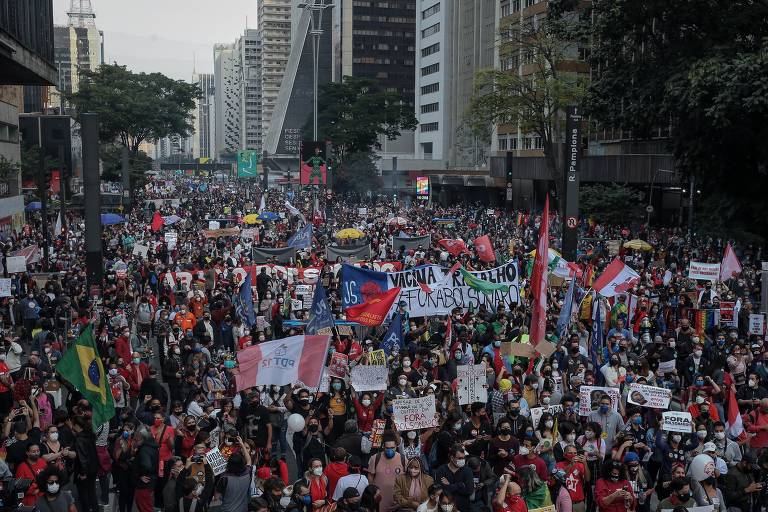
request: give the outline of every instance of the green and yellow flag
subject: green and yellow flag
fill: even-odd
[[[509,286],[505,284],[493,283],[492,282],[483,280],[474,276],[463,268],[460,268],[459,270],[463,278],[465,285],[475,290],[485,294],[489,294],[497,291],[501,291],[505,293],[509,290]]]
[[[98,353],[92,331],[92,326],[90,323],[82,332],[74,345],[67,350],[60,361],[55,367],[60,376],[72,384],[92,406],[92,420],[94,427],[100,426],[115,416],[115,408],[112,394],[103,365]]]

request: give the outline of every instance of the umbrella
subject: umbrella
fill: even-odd
[[[651,245],[644,241],[639,239],[634,239],[623,244],[624,249],[625,248],[643,251],[649,251],[653,249]]]
[[[101,214],[101,224],[106,226],[107,225],[112,225],[126,222],[125,219],[120,215],[112,213],[107,213],[105,214]]]
[[[279,219],[280,217],[277,213],[266,211],[264,211],[258,215],[258,219],[260,220],[267,221],[273,221]]]
[[[36,211],[41,209],[41,202],[35,201],[34,202],[30,202],[25,208],[26,213],[27,212]]]
[[[337,232],[334,236],[339,239],[355,239],[364,237],[366,235],[361,231],[354,228],[347,228],[341,230]]]
[[[398,225],[402,226],[407,225],[407,221],[405,218],[401,217],[393,217],[387,221],[387,225]]]
[[[259,220],[259,216],[256,214],[249,214],[244,216],[242,220],[246,224],[254,224],[261,223],[261,220]]]

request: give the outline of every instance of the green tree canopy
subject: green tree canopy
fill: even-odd
[[[581,186],[579,194],[580,208],[585,214],[601,223],[624,225],[641,217],[643,209],[641,204],[642,196],[640,192],[620,184],[613,183],[606,185],[600,184]]]
[[[174,80],[160,73],[134,73],[125,66],[114,64],[100,66],[95,72],[85,71],[81,73],[79,90],[68,98],[78,113],[94,112],[99,114],[101,141],[106,144],[117,142],[127,147],[134,156],[138,154],[139,145],[145,141],[154,140],[175,134],[187,136],[192,128],[190,114],[201,94],[198,86],[179,80]]]

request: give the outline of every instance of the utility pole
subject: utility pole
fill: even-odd
[[[60,179],[59,184],[60,188],[59,192],[60,200],[60,211],[61,225],[62,229],[66,228],[66,176],[68,175],[65,171],[64,146],[59,144],[59,165]],[[58,236],[62,233],[55,233]]]
[[[313,140],[317,141],[318,137],[318,84],[319,64],[320,38],[324,32],[322,26],[323,13],[325,9],[332,7],[332,4],[326,4],[324,0],[311,0],[305,3],[301,3],[296,7],[309,11],[311,17],[311,21],[309,34],[312,36],[313,54]]]
[[[121,163],[122,193],[121,203],[123,207],[123,214],[127,211],[130,205],[130,179],[129,152],[127,147],[123,145],[121,153]]]
[[[97,113],[82,113],[81,118],[82,150],[84,199],[86,267],[89,292],[95,288],[100,289],[102,285],[103,275],[102,240],[100,179],[99,172],[99,146],[98,142],[99,128],[99,118]]]

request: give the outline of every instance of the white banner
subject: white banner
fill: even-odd
[[[177,244],[178,236],[178,232],[170,231],[165,233],[164,237],[167,248],[169,251],[175,249]]]
[[[11,278],[0,278],[0,297],[8,297],[12,296],[11,289]]]
[[[671,390],[663,388],[633,383],[631,383],[627,399],[628,403],[650,408],[667,409],[671,400]]]
[[[486,364],[478,364],[476,365],[457,365],[458,389],[457,387],[458,395],[459,405],[467,405],[476,402],[487,402]]]
[[[147,258],[147,256],[149,248],[148,246],[139,244],[135,244],[132,251],[132,254],[135,255],[139,256],[145,259]]]
[[[693,430],[693,422],[691,413],[685,412],[666,411],[662,413],[662,425],[661,427],[663,431],[669,431],[685,433],[691,433]]]
[[[351,383],[356,392],[371,391],[379,391],[387,389],[388,367],[380,365],[357,365],[351,369]]]
[[[599,402],[602,395],[606,394],[610,397],[613,411],[618,411],[619,395],[619,389],[611,387],[600,387],[580,385],[579,416],[587,416],[599,407]]]
[[[763,335],[765,331],[765,318],[763,314],[749,314],[749,334],[759,335]]]
[[[218,476],[226,471],[227,461],[220,452],[217,446],[206,453],[206,458],[213,472],[214,476]]]
[[[22,273],[27,271],[27,264],[26,257],[22,256],[7,256],[6,259],[6,267],[8,273]]]
[[[436,427],[439,425],[439,420],[436,416],[435,401],[433,396],[429,395],[424,397],[409,399],[396,399],[393,403],[393,419],[396,430],[401,432],[409,430],[415,430]]]
[[[531,415],[531,419],[534,429],[538,429],[539,421],[545,411],[553,415],[560,413],[563,411],[562,405],[558,404],[552,406],[531,408],[530,411]]]
[[[711,281],[718,281],[720,274],[720,263],[706,263],[691,261],[689,265],[688,273],[688,277],[692,279]]]

